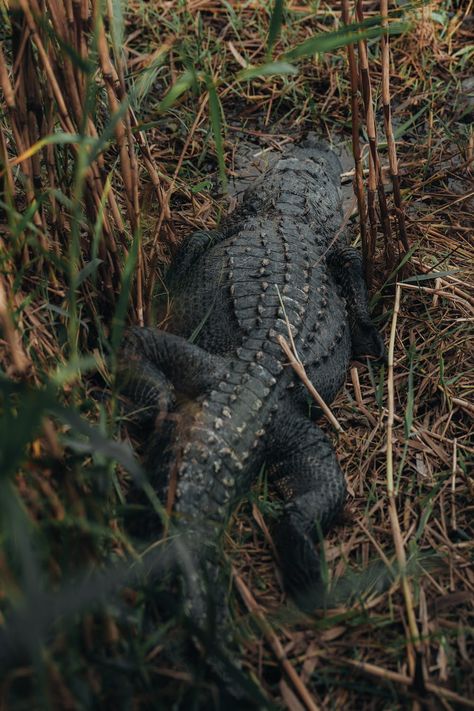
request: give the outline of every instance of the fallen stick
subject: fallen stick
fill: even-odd
[[[304,367],[294,354],[285,338],[281,335],[279,335],[278,340],[279,344],[290,362],[290,364],[306,387],[318,405],[331,423],[338,432],[344,432],[342,427],[328,406],[312,384],[307,375]]]
[[[426,689],[423,649],[414,610],[413,597],[406,570],[406,553],[398,515],[393,470],[393,434],[395,403],[394,374],[394,354],[397,331],[397,321],[400,309],[401,291],[400,284],[397,284],[388,352],[387,387],[388,413],[386,430],[387,434],[386,463],[386,481],[388,501],[388,508],[397,561],[400,573],[401,590],[403,594],[407,616],[409,633],[407,637],[408,661],[411,672],[420,692],[424,692]]]
[[[410,687],[412,686],[412,679],[406,675],[388,670],[369,663],[344,658],[338,660],[372,676],[389,681],[401,684]],[[466,698],[444,687],[434,684],[430,682],[426,682],[425,686],[427,691],[436,695],[441,698],[464,706],[468,708],[474,708],[474,701]]]
[[[308,711],[319,711],[319,707],[315,702],[312,696],[287,657],[283,648],[277,636],[266,619],[261,608],[256,601],[251,592],[237,572],[233,567],[232,572],[235,583],[244,602],[248,609],[253,615],[277,659],[283,668],[288,678],[292,683],[301,700],[303,701]]]

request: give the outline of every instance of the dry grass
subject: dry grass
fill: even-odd
[[[269,11],[260,3],[183,2],[153,3],[130,2],[123,24],[111,22],[118,4],[106,1],[102,24],[99,3],[65,2],[22,0],[4,24],[0,62],[2,109],[0,154],[2,189],[0,306],[2,381],[2,535],[0,551],[0,624],[11,624],[11,608],[37,610],[25,619],[32,628],[54,618],[38,580],[63,591],[82,567],[103,571],[105,562],[139,554],[122,530],[123,492],[120,466],[130,466],[126,451],[109,449],[119,425],[114,402],[100,399],[105,386],[113,389],[115,352],[131,291],[130,319],[153,323],[153,295],[160,289],[159,270],[190,229],[214,225],[228,204],[215,188],[222,183],[222,160],[232,176],[236,146],[242,138],[264,148],[276,148],[310,129],[338,140],[354,137],[358,215],[350,221],[354,241],[363,243],[377,318],[391,350],[387,370],[358,362],[331,410],[343,429],[335,443],[350,489],[344,518],[323,544],[330,588],[326,609],[304,618],[283,595],[265,515],[272,511],[261,486],[241,507],[226,538],[235,583],[231,600],[244,663],[272,703],[291,709],[473,708],[474,658],[473,482],[469,467],[474,455],[472,324],[474,316],[472,224],[472,110],[467,80],[473,34],[470,6],[436,2],[407,9],[412,28],[400,37],[382,38],[301,60],[298,74],[238,81],[238,71],[265,61]],[[164,708],[197,680],[162,653],[169,641],[164,630],[144,631],[141,619],[147,586],[124,571],[116,579],[125,590],[120,603],[111,595],[118,584],[93,579],[101,602],[72,609],[76,617],[29,647],[31,662],[10,663],[0,687],[0,709],[32,707],[32,698],[53,708],[116,707],[127,697],[134,708],[157,708],[157,695]],[[339,28],[342,8],[324,2],[314,11],[292,3],[273,47],[274,58],[316,33]],[[343,3],[344,21],[386,14],[386,5]],[[93,433],[57,407],[57,399],[99,426]],[[188,86],[168,109],[166,91]],[[54,132],[63,134],[63,143],[37,142]],[[410,258],[402,272],[393,273],[408,247]]]

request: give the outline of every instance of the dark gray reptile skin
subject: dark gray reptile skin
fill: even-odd
[[[126,374],[124,392],[140,413],[142,426],[154,422],[148,466],[151,479],[165,501],[170,473],[177,482],[174,508],[177,537],[187,554],[186,572],[189,613],[204,621],[206,614],[204,577],[212,589],[218,577],[219,540],[237,500],[248,492],[265,462],[268,481],[282,501],[282,515],[271,528],[288,591],[299,598],[320,586],[319,558],[314,545],[318,530],[326,531],[343,504],[346,484],[330,442],[310,416],[307,392],[286,362],[277,339],[280,333],[288,340],[287,317],[298,353],[313,384],[329,404],[345,381],[351,355],[383,355],[383,344],[369,317],[360,256],[354,249],[332,242],[341,222],[340,169],[336,155],[312,139],[292,149],[247,190],[242,204],[217,232],[198,232],[186,240],[166,278],[171,300],[167,330],[133,328],[128,332],[122,354],[122,370]]]

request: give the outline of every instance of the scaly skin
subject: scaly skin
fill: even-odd
[[[328,404],[332,401],[345,379],[351,354],[383,355],[383,345],[370,320],[359,254],[350,248],[332,244],[342,218],[338,159],[325,147],[312,141],[294,148],[247,190],[242,204],[218,231],[197,233],[186,240],[166,279],[171,299],[167,332],[156,329],[132,329],[128,334],[121,359],[128,378],[124,390],[136,408],[145,408],[142,423],[172,415],[176,424],[164,436],[162,425],[152,436],[152,454],[148,459],[151,479],[165,497],[171,471],[177,482],[174,506],[176,529],[188,555],[185,573],[189,613],[204,623],[207,613],[203,574],[213,586],[218,578],[218,542],[234,505],[249,489],[265,462],[269,482],[282,499],[283,511],[273,530],[287,589],[295,596],[306,597],[320,588],[319,559],[314,545],[318,530],[326,531],[344,502],[345,481],[330,443],[310,417],[306,390],[286,363],[277,339],[280,333],[288,340],[288,320],[297,352],[313,384]]]

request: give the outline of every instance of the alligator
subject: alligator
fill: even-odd
[[[307,390],[288,363],[281,347],[281,336],[290,342],[318,393],[329,405],[344,383],[351,357],[384,357],[384,344],[370,317],[361,254],[338,238],[342,219],[339,160],[328,146],[311,137],[283,153],[270,169],[247,187],[242,202],[217,230],[196,232],[183,242],[165,278],[168,296],[166,329],[132,327],[126,335],[122,351],[123,390],[142,428],[152,426],[147,467],[162,500],[172,503],[175,538],[184,542],[187,610],[196,620],[205,621],[207,613],[204,589],[217,589],[220,538],[236,503],[249,492],[264,464],[268,484],[281,503],[280,512],[271,529],[286,589],[298,602],[321,588],[321,572],[316,543],[328,529],[343,505],[346,490],[344,478],[331,443],[315,421],[321,414],[319,407],[309,402]]]

